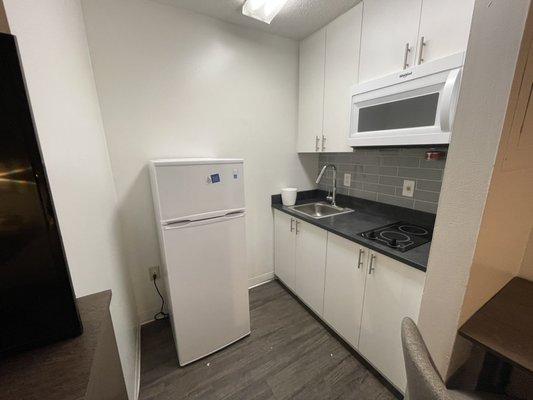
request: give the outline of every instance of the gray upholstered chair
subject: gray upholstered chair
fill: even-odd
[[[407,378],[407,394],[406,399],[411,400],[490,400],[505,399],[505,396],[490,394],[479,392],[467,392],[448,390],[436,369],[423,339],[414,321],[409,318],[403,318],[401,332],[403,349]]]

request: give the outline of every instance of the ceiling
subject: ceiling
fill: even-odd
[[[249,27],[292,39],[300,40],[324,26],[362,0],[288,0],[285,6],[269,25],[242,15],[241,11],[244,0],[154,0],[158,2],[184,8],[239,25]]]

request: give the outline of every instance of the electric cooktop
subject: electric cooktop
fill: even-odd
[[[432,229],[425,227],[405,222],[397,222],[392,224],[388,225],[364,232],[360,233],[361,236],[391,248],[404,252],[411,249],[431,241],[432,237]]]

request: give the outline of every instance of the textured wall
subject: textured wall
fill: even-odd
[[[5,11],[4,5],[2,0],[0,0],[0,32],[3,33],[10,33],[9,25],[8,22]]]
[[[453,135],[449,150],[429,261],[424,292],[418,324],[439,371],[443,377],[449,376],[469,353],[463,349],[458,351],[452,362],[452,355],[456,340],[460,316],[486,200],[499,143],[509,95],[529,1],[523,0],[510,2],[506,0],[477,0],[475,7]]]
[[[337,166],[338,171],[337,178],[338,193],[432,213],[436,213],[442,181],[443,170],[445,166],[445,160],[431,161],[426,161],[424,156],[429,147],[406,147],[404,148],[356,149],[354,153],[325,153],[319,155],[319,167],[321,168],[327,163],[331,163]],[[416,182],[414,198],[402,196],[403,180],[412,180]],[[331,168],[328,171],[319,185],[319,189],[330,190],[333,182]],[[343,182],[345,173],[351,173],[351,183],[349,187],[345,186]],[[441,146],[437,149],[447,151],[447,146]]]

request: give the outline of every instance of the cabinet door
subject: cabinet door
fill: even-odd
[[[359,351],[366,358],[401,391],[405,391],[406,379],[402,349],[400,328],[402,319],[407,316],[417,322],[425,278],[425,274],[422,272],[383,255],[372,252],[367,277],[359,346]],[[370,271],[370,263],[374,269]]]
[[[423,62],[440,58],[466,50],[472,17],[474,4],[474,0],[423,0],[420,24],[419,39],[417,46],[417,61],[421,50]],[[421,48],[419,40],[423,37],[426,45]]]
[[[362,29],[361,54],[359,78],[360,82],[367,81],[385,75],[399,71],[403,69],[406,44],[412,49],[408,54],[407,62],[411,67],[414,62],[420,16],[421,0],[364,0],[364,13]]]
[[[350,99],[351,87],[357,83],[362,16],[363,5],[361,3],[356,6],[326,26],[326,58],[324,104],[324,126],[323,131],[325,139],[324,150],[328,152],[351,152],[352,148],[346,143],[349,131],[350,111]]]
[[[294,290],[295,274],[295,219],[288,215],[279,211],[275,211],[274,222],[274,232],[275,254],[274,258],[275,266],[275,274],[285,285]]]
[[[369,250],[355,243],[328,232],[324,305],[324,319],[349,343],[357,349],[359,336],[366,276],[366,262]]]
[[[323,28],[302,41],[300,44],[300,66],[299,89],[299,114],[298,137],[298,152],[314,152],[321,148],[321,143],[317,144],[316,137],[321,141],[323,125],[324,89],[325,57],[325,46],[326,30]]]
[[[325,271],[326,255],[327,231],[307,223],[299,221],[297,221],[296,236],[296,267],[295,292],[307,305],[319,315],[322,316],[323,309]]]

